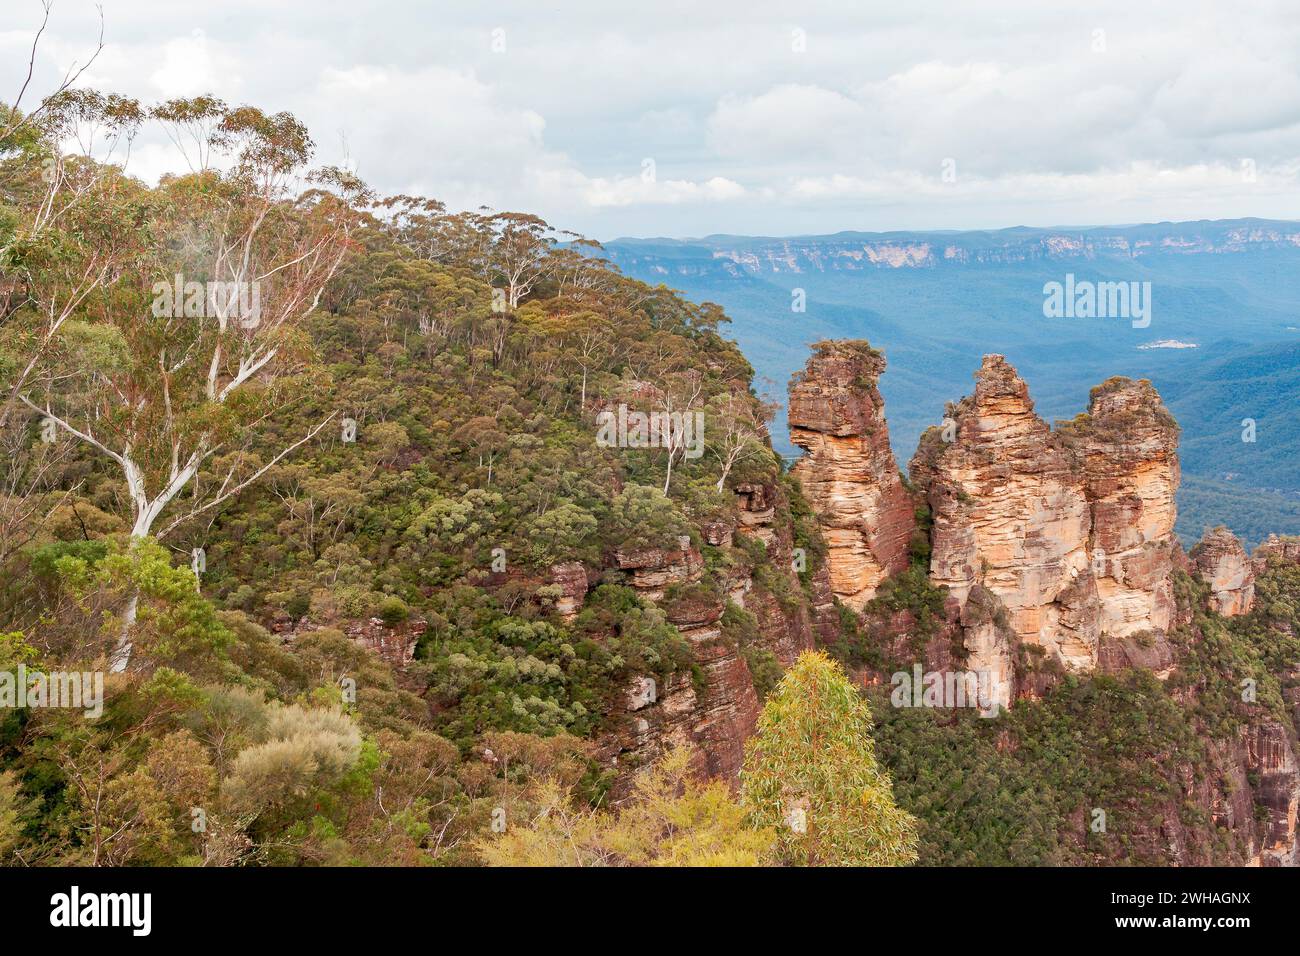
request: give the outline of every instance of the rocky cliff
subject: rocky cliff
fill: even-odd
[[[847,605],[858,610],[875,595],[881,581],[907,567],[909,540],[914,529],[914,507],[903,485],[890,446],[882,398],[876,384],[885,367],[885,357],[863,342],[818,342],[804,371],[793,378],[790,388],[789,417],[792,441],[808,453],[793,470],[819,519],[828,548],[831,590]]]
[[[650,677],[638,676],[625,693],[623,724],[605,745],[608,757],[631,768],[655,757],[664,745],[695,744],[696,771],[703,776],[733,778],[740,768],[744,741],[752,733],[757,720],[759,705],[749,668],[739,649],[725,641],[719,623],[724,610],[723,597],[709,588],[691,587],[703,581],[704,569],[702,554],[688,543],[678,551],[655,549],[616,553],[617,568],[629,575],[630,584],[643,598],[660,605],[668,620],[688,640],[696,669],[673,674],[662,688]]]
[[[1007,610],[1018,642],[1042,648],[1067,668],[1082,671],[1140,665],[1167,677],[1170,654],[1163,638],[1173,622],[1173,566],[1180,549],[1173,532],[1179,479],[1178,426],[1149,382],[1116,377],[1093,389],[1089,411],[1053,431],[1034,412],[1026,385],[1000,355],[986,356],[972,395],[949,407],[944,424],[925,433],[910,468],[933,513],[931,579],[962,603],[975,584],[987,588]],[[988,634],[969,635],[974,646],[990,646]],[[996,666],[1006,666],[999,651]]]
[[[1252,556],[1252,563],[1256,574],[1262,573],[1267,567],[1270,558],[1293,564],[1300,563],[1300,536],[1295,536],[1270,534],[1267,539],[1259,544]]]
[[[1089,410],[1058,428],[1084,477],[1091,515],[1090,558],[1099,598],[1100,620],[1099,669],[1112,672],[1130,666],[1146,668],[1164,679],[1171,672],[1172,655],[1165,636],[1174,622],[1173,567],[1182,552],[1173,531],[1177,516],[1175,499],[1181,475],[1177,453],[1179,428],[1149,381],[1115,377],[1092,390]]]
[[[1026,385],[1001,355],[985,356],[972,394],[948,406],[943,424],[927,430],[909,467],[918,502],[929,508],[917,554],[928,544],[930,593],[888,575],[872,584],[876,599],[861,605],[857,675],[867,685],[886,681],[891,667],[915,660],[926,671],[989,670],[998,678],[1002,702],[1046,694],[1058,677],[1033,662],[1040,657],[1075,672],[1105,671],[1131,683],[1142,671],[1166,682],[1183,715],[1141,744],[1139,762],[1161,765],[1163,798],[1146,801],[1138,791],[1120,811],[1131,846],[1119,852],[1087,837],[1086,814],[1081,816],[1075,851],[1096,863],[1138,857],[1188,866],[1222,862],[1287,865],[1296,863],[1300,773],[1296,759],[1300,667],[1257,677],[1276,684],[1282,703],[1257,703],[1255,677],[1244,694],[1237,673],[1222,674],[1224,626],[1211,627],[1206,613],[1228,618],[1251,612],[1257,574],[1269,573],[1274,592],[1286,567],[1300,563],[1300,539],[1269,538],[1251,560],[1231,532],[1215,528],[1186,556],[1173,534],[1179,481],[1178,426],[1149,382],[1114,377],[1093,390],[1088,411],[1052,430],[1035,412]],[[826,536],[855,528],[864,542],[878,534],[880,469],[827,466],[849,460],[825,435],[885,442],[877,404],[854,417],[853,383],[867,383],[821,357],[846,354],[823,344],[791,391],[791,422],[810,454],[798,467],[822,479],[806,486],[840,493],[811,495]],[[859,580],[863,552],[842,546],[828,551],[831,581]],[[1208,701],[1228,696],[1245,705],[1213,726],[1202,718]],[[1256,659],[1250,621],[1233,635],[1239,660]],[[1182,721],[1190,722],[1205,748],[1175,738]],[[856,344],[852,353],[873,356],[865,366],[877,374],[884,362]],[[998,748],[1015,747],[1023,727],[998,738]],[[1288,613],[1286,604],[1273,604],[1270,614]],[[1125,747],[1126,731],[1107,746]],[[1183,758],[1170,757],[1178,745],[1188,748]],[[1284,642],[1295,629],[1281,622]]]
[[[689,643],[694,667],[673,674],[661,687],[651,676],[636,676],[616,703],[608,731],[599,740],[599,756],[619,773],[610,797],[617,802],[627,794],[632,771],[653,761],[670,745],[693,744],[698,775],[734,782],[742,764],[744,742],[754,730],[760,706],[755,670],[749,664],[770,661],[787,668],[802,652],[829,638],[838,624],[826,567],[796,558],[791,502],[784,483],[774,480],[738,482],[733,488],[735,506],[726,517],[712,517],[699,527],[701,547],[684,538],[678,548],[647,548],[614,553],[609,572],[632,587],[643,600],[659,609]]]

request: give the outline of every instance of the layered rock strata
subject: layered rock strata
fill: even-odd
[[[1177,452],[1179,428],[1149,381],[1114,378],[1092,390],[1089,411],[1060,429],[1083,472],[1092,521],[1090,557],[1099,597],[1101,633],[1120,640],[1145,631],[1168,631],[1175,611],[1172,580],[1173,556],[1178,547],[1174,531],[1180,470]]]
[[[807,452],[793,470],[819,519],[829,550],[830,588],[848,606],[859,609],[874,596],[883,580],[907,567],[909,543],[915,524],[913,503],[905,490],[890,446],[882,399],[876,384],[885,367],[884,357],[862,341],[817,343],[805,369],[793,378],[790,388],[789,415],[791,441]]]
[[[1025,384],[1001,355],[985,356],[972,395],[949,407],[944,426],[926,433],[913,464],[933,515],[930,578],[964,605],[976,586],[990,593],[1005,609],[1009,629],[1018,643],[1040,647],[1068,668],[1086,671],[1095,666],[1100,628],[1100,602],[1090,558],[1091,511],[1082,472],[1076,468],[1063,440],[1035,412]],[[1011,649],[981,639],[991,656],[984,666],[1006,669]]]
[[[889,601],[859,602],[860,622],[886,661],[903,661],[916,654],[923,669],[988,671],[1008,699],[1038,696],[1058,678],[1055,669],[1035,663],[1041,655],[1075,671],[1142,669],[1162,679],[1172,675],[1197,640],[1196,609],[1175,597],[1175,573],[1195,573],[1208,584],[1210,609],[1229,617],[1251,610],[1255,577],[1284,563],[1300,563],[1300,538],[1269,538],[1250,557],[1227,529],[1215,529],[1187,555],[1173,533],[1180,475],[1177,426],[1149,382],[1115,377],[1093,390],[1088,411],[1053,431],[1036,415],[1025,384],[1000,355],[985,356],[973,394],[949,407],[943,425],[927,431],[910,466],[911,480],[930,510],[931,582],[947,590],[941,624],[930,621],[917,644],[920,607],[901,607]],[[1282,698],[1291,721],[1263,712],[1228,737],[1208,741],[1211,772],[1178,777],[1179,791],[1150,809],[1132,834],[1134,848],[1183,866],[1228,861],[1269,866],[1297,864],[1300,776],[1293,724],[1300,725],[1300,668],[1282,675]],[[845,467],[849,456],[826,436],[885,444],[883,416],[861,415],[848,397],[862,383],[826,360],[838,352],[823,344],[791,392],[791,419],[810,454],[801,468],[821,467],[820,482],[804,479],[827,537],[855,527],[852,500],[877,513],[869,488],[879,469]],[[846,548],[842,536],[829,555],[832,581],[860,583],[863,549]],[[890,676],[876,667],[863,667],[854,674],[863,684],[880,684]],[[1193,804],[1215,823],[1212,829],[1187,823],[1184,809]],[[1171,693],[1196,695],[1194,689],[1178,684]]]
[[[1270,559],[1292,564],[1300,563],[1300,536],[1270,534],[1267,539],[1259,544],[1252,555],[1252,564],[1257,575],[1263,573],[1267,569]]]
[[[753,618],[756,647],[770,653],[781,666],[789,667],[801,652],[835,636],[839,624],[825,565],[807,571],[811,578],[805,595],[797,573],[803,561],[796,559],[788,498],[780,483],[738,483],[734,517],[710,519],[701,525],[701,539],[725,555],[707,587],[704,556],[686,537],[677,548],[649,548],[615,552],[612,563],[641,598],[657,606],[690,644],[695,668],[672,674],[661,687],[647,674],[633,678],[616,706],[614,729],[600,741],[600,756],[621,772],[610,794],[616,802],[626,797],[634,770],[653,761],[669,746],[692,745],[697,775],[735,782],[743,760],[743,746],[756,724],[760,706],[746,651],[724,632],[722,617],[728,600]],[[783,581],[777,592],[759,584],[744,551],[745,539],[761,542],[766,582]]]
[[[625,691],[618,731],[602,741],[603,757],[627,772],[650,762],[666,747],[692,744],[696,765],[691,769],[700,776],[733,779],[740,769],[744,742],[752,733],[758,717],[759,705],[747,663],[737,648],[724,641],[719,623],[724,607],[721,597],[693,594],[685,599],[668,602],[665,615],[689,642],[697,671],[674,673],[662,687],[651,676],[636,676]],[[687,541],[680,550],[649,548],[615,554],[617,567],[628,574],[629,584],[644,598],[655,604],[663,601],[670,587],[694,585],[703,578],[703,558]],[[630,779],[624,773],[614,797],[622,796]]]

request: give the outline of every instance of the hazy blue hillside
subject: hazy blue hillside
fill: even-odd
[[[805,361],[807,343],[828,336],[866,338],[885,351],[890,365],[882,381],[896,454],[906,463],[923,428],[941,419],[944,403],[966,394],[983,353],[1002,352],[1028,380],[1039,411],[1049,419],[1071,417],[1086,406],[1089,388],[1115,373],[1152,379],[1183,426],[1183,462],[1189,479],[1180,533],[1198,535],[1202,524],[1224,522],[1253,539],[1261,528],[1300,533],[1300,514],[1285,506],[1300,498],[1300,297],[1300,224],[1255,220],[1078,229],[1019,229],[971,233],[853,233],[784,239],[718,236],[697,240],[617,240],[606,245],[610,256],[626,273],[722,304],[734,320],[733,333],[775,399],[783,399],[787,379]],[[1064,281],[1068,272],[1078,281],[1152,283],[1150,326],[1136,329],[1129,318],[1045,318],[1043,284]],[[1256,442],[1242,442],[1242,420],[1256,420]],[[781,415],[774,440],[791,453]],[[806,301],[803,313],[791,310],[799,289]],[[1259,488],[1277,491],[1273,496],[1254,495]]]

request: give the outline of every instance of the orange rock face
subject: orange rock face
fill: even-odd
[[[1100,630],[1111,637],[1125,638],[1143,631],[1168,631],[1174,612],[1172,579],[1173,553],[1177,547],[1174,529],[1180,471],[1177,453],[1178,426],[1149,382],[1115,377],[1092,391],[1089,413],[1062,427],[1061,433],[1084,471],[1086,496],[1092,507],[1091,561],[1101,606]]]
[[[883,356],[861,341],[817,343],[804,371],[796,375],[790,386],[789,419],[792,442],[808,452],[793,469],[818,518],[829,548],[828,563],[832,593],[857,610],[872,598],[883,580],[907,567],[909,541],[915,525],[913,503],[903,486],[890,445],[881,396],[876,383],[886,364]]]
[[[927,430],[910,465],[911,477],[931,509],[931,582],[948,590],[969,668],[996,673],[1010,687],[1020,646],[1036,647],[1069,670],[1088,671],[1140,666],[1166,678],[1176,665],[1165,635],[1176,624],[1172,569],[1184,558],[1174,533],[1179,482],[1178,427],[1149,381],[1114,377],[1093,390],[1088,411],[1054,431],[1036,414],[1025,383],[1002,355],[985,356],[972,394],[948,407],[944,425]],[[906,567],[906,549],[913,527],[907,494],[896,479],[877,382],[885,360],[862,342],[822,343],[790,388],[791,437],[809,454],[795,467],[828,541],[831,588],[844,603],[860,611],[886,577]],[[1192,552],[1188,565],[1210,583],[1212,608],[1227,617],[1247,612],[1253,601],[1255,567],[1230,532],[1218,528]],[[1256,564],[1300,558],[1300,543],[1274,538],[1256,554]],[[1030,681],[1017,692],[1036,693]]]
[[[550,569],[551,583],[559,588],[560,592],[555,603],[556,610],[566,621],[575,618],[582,607],[589,585],[586,569],[581,562],[572,561],[553,564]]]
[[[1174,567],[1197,574],[1210,586],[1210,609],[1229,617],[1251,610],[1255,575],[1281,563],[1300,563],[1300,538],[1270,537],[1250,559],[1233,533],[1218,527],[1186,555],[1174,536],[1179,481],[1178,427],[1149,382],[1115,377],[1093,390],[1088,411],[1053,431],[1035,412],[1026,385],[1001,355],[985,356],[972,395],[948,406],[944,425],[927,430],[910,465],[910,478],[930,507],[931,582],[948,590],[941,626],[917,649],[914,613],[882,602],[863,607],[883,579],[904,563],[879,560],[882,502],[890,502],[886,428],[874,384],[884,360],[859,343],[822,343],[791,391],[790,418],[796,442],[809,451],[798,471],[831,546],[828,558],[836,594],[860,610],[868,632],[891,662],[919,652],[925,670],[963,669],[993,676],[997,703],[1039,695],[1057,678],[1055,667],[1038,667],[1033,649],[1074,671],[1143,669],[1163,680],[1179,668],[1186,648],[1165,635],[1177,626],[1200,627],[1190,607],[1174,599]],[[1292,729],[1268,713],[1227,740],[1211,740],[1212,773],[1186,780],[1182,796],[1155,811],[1154,825],[1138,827],[1133,838],[1181,865],[1197,865],[1214,858],[1204,832],[1183,822],[1181,806],[1194,802],[1213,820],[1214,841],[1231,832],[1245,860],[1261,866],[1300,863],[1300,772]],[[879,684],[887,676],[872,664],[854,675],[864,683]],[[1300,691],[1291,688],[1283,699],[1300,716]],[[889,539],[901,557],[906,539]],[[1300,673],[1292,669],[1283,682],[1291,685]]]
[[[951,406],[944,427],[928,431],[913,461],[913,476],[924,486],[933,516],[931,580],[947,588],[963,605],[976,585],[995,596],[1006,609],[1010,630],[1021,643],[1040,647],[1071,669],[1088,670],[1096,665],[1101,608],[1089,558],[1091,513],[1082,472],[1076,468],[1063,440],[1035,413],[1025,384],[1001,355],[989,355],[977,374],[974,394]],[[1005,670],[1007,660],[973,661],[972,665]]]

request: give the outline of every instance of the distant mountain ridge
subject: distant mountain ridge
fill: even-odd
[[[750,237],[720,234],[696,239],[617,239],[605,244],[612,260],[622,265],[651,269],[665,274],[696,274],[711,267],[731,276],[879,268],[929,268],[958,265],[1106,258],[1132,259],[1159,254],[1187,255],[1233,253],[1270,248],[1300,250],[1300,221],[1244,219],[1116,226],[1070,227],[1013,227],[999,230],[854,232],[790,237]]]

